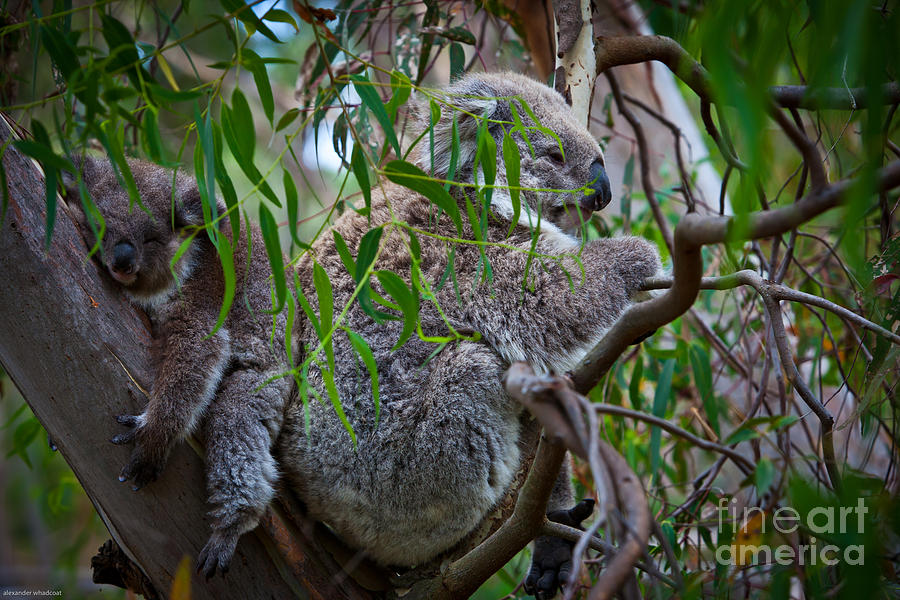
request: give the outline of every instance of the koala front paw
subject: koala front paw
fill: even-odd
[[[546,600],[554,597],[557,591],[573,577],[578,575],[572,573],[572,553],[573,543],[553,536],[543,536],[536,539],[531,567],[524,583],[524,591],[539,600]],[[595,502],[589,498],[581,501],[572,508],[550,512],[547,516],[549,520],[581,529],[581,522],[592,514]]]
[[[233,556],[239,536],[227,531],[215,531],[199,554],[197,572],[203,574],[207,580],[214,576],[217,570],[224,576],[228,571],[230,562]]]
[[[163,436],[154,436],[145,423],[144,415],[121,415],[116,417],[116,422],[131,429],[115,436],[110,441],[114,444],[121,445],[135,443],[129,461],[120,472],[119,481],[124,482],[133,479],[133,490],[136,491],[158,478],[165,466],[168,456],[168,445],[153,440]]]

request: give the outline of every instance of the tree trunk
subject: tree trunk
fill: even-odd
[[[134,308],[94,261],[85,261],[88,247],[60,201],[50,248],[44,248],[46,208],[42,175],[34,163],[9,146],[2,158],[9,188],[9,207],[0,229],[0,272],[4,273],[0,293],[0,361],[80,482],[117,544],[144,573],[160,597],[168,597],[179,562],[188,555],[193,561],[209,535],[204,467],[201,457],[188,443],[177,446],[161,479],[136,493],[116,478],[130,455],[130,447],[116,447],[108,441],[121,430],[113,416],[140,413],[146,401],[143,391],[152,380],[149,353],[151,338],[147,317]],[[217,577],[207,582],[192,573],[192,599],[253,598],[366,598],[370,595],[345,576],[322,544],[333,544],[322,525],[294,523],[295,511],[270,510],[261,527],[241,537],[227,578]],[[0,118],[0,146],[12,135],[6,122]]]

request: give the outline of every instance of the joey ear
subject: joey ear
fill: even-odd
[[[180,229],[190,226],[202,226],[204,223],[202,199],[195,179],[191,177],[179,177],[176,187],[176,195],[178,199],[176,203],[174,229]],[[221,200],[216,200],[217,212],[221,216],[227,208]]]
[[[192,178],[185,181],[179,181],[176,190],[176,199],[174,215],[174,226],[176,230],[191,226],[199,226],[203,225],[203,218],[202,201],[199,189],[195,181]]]
[[[71,160],[75,167],[77,172],[72,172],[65,170],[60,171],[63,185],[67,199],[78,199],[80,195],[78,183],[78,172],[84,182],[96,180],[96,173],[99,168],[99,159],[86,154],[80,154],[71,157]],[[70,201],[69,204],[79,204],[79,202],[74,202]]]

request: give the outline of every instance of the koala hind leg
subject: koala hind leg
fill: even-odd
[[[207,483],[212,521],[212,535],[198,557],[198,571],[210,578],[218,569],[223,574],[227,571],[239,537],[255,527],[274,495],[278,472],[271,450],[281,425],[284,404],[287,393],[285,380],[277,380],[257,390],[272,373],[244,370],[233,373],[226,378],[211,407],[206,425],[207,451]]]

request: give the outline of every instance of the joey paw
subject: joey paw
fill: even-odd
[[[116,416],[116,422],[131,429],[113,437],[110,441],[115,444],[120,445],[135,443],[129,461],[122,469],[118,478],[120,482],[133,480],[133,490],[137,491],[158,478],[164,468],[167,458],[167,449],[165,444],[155,444],[148,440],[150,436],[144,424],[141,416],[127,415]]]
[[[573,543],[553,536],[541,536],[536,539],[531,567],[524,583],[524,591],[539,600],[552,599],[558,590],[577,574],[572,573],[572,553]],[[559,510],[548,513],[549,520],[581,529],[581,522],[592,514],[595,502],[589,498],[581,501],[570,509]]]
[[[207,580],[214,576],[218,570],[224,577],[227,572],[236,547],[238,536],[228,533],[214,532],[198,556],[198,561],[197,572],[203,574]]]

